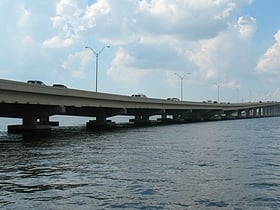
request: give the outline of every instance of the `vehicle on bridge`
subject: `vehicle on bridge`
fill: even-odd
[[[167,98],[167,100],[172,101],[180,101],[179,98]]]
[[[143,94],[132,94],[132,97],[147,98],[147,96]]]
[[[30,84],[40,85],[45,86],[45,83],[41,81],[37,80],[28,80],[27,83]]]
[[[63,88],[67,88],[68,87],[62,84],[53,84],[53,87]]]

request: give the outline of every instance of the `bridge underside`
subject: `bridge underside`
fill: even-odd
[[[263,117],[280,116],[280,109],[278,106],[264,107],[258,107],[247,109],[234,110],[208,109],[164,109],[120,108],[89,107],[59,106],[34,104],[4,103],[0,103],[0,117],[22,118],[22,125],[8,125],[8,132],[13,133],[19,133],[50,130],[52,125],[58,125],[58,122],[50,122],[50,116],[57,115],[82,116],[93,117],[96,119],[88,122],[86,126],[96,128],[102,128],[111,127],[115,125],[113,122],[107,120],[107,118],[118,115],[130,116],[134,116],[134,119],[130,121],[135,125],[165,124],[192,122],[215,120],[222,120],[235,119],[259,117]],[[150,119],[153,116],[162,116],[155,121]]]

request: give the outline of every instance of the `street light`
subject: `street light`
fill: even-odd
[[[181,82],[181,101],[183,101],[183,81],[186,76],[186,75],[185,73],[182,77],[180,74],[176,73],[173,73],[176,75],[180,78]],[[189,74],[188,72],[187,74]]]
[[[220,92],[220,84],[219,83],[215,83],[215,85],[217,86],[218,96],[217,101],[219,104]]]
[[[97,84],[98,80],[98,60],[99,56],[106,47],[109,48],[111,47],[109,46],[105,46],[98,51],[100,52],[97,52],[92,48],[88,46],[87,46],[84,48],[90,49],[92,52],[96,57],[96,65],[95,70],[96,76],[95,74],[96,84],[96,91],[97,93],[98,82]]]
[[[237,92],[237,103],[239,103],[239,87],[236,88]]]

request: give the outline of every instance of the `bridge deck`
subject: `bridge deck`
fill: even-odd
[[[0,79],[0,116],[5,117],[9,117],[22,118],[28,125],[35,124],[37,120],[47,118],[52,115],[61,115],[90,116],[94,117],[101,122],[106,122],[106,118],[117,115],[128,115],[135,116],[135,119],[146,121],[153,115],[162,115],[163,119],[167,115],[172,115],[174,120],[190,120],[204,120],[229,115],[231,118],[233,113],[240,117],[265,116],[274,116],[279,114],[280,102],[265,102],[261,103],[257,102],[252,103],[209,103],[185,101],[172,101],[164,99],[146,98],[140,98],[128,96],[104,93],[98,93],[89,91],[66,88],[36,85],[27,83]]]

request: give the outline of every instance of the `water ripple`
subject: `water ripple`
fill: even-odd
[[[0,131],[0,209],[128,209],[274,209],[280,209],[280,181],[279,153],[280,146],[279,117],[270,119],[258,119],[186,124],[96,132],[87,130],[83,127],[70,127],[56,128],[50,135],[40,136],[9,135]]]

